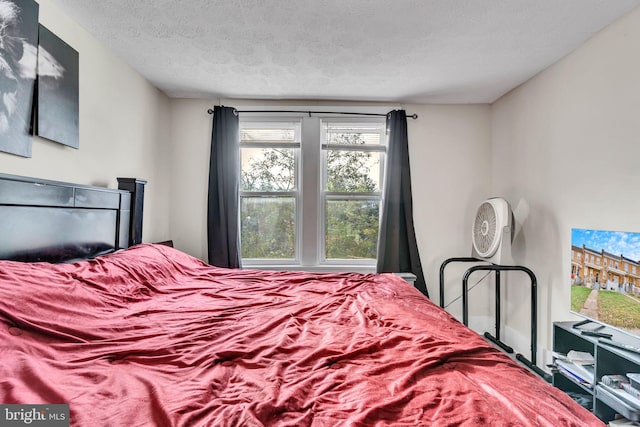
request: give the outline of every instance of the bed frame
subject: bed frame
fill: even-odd
[[[0,259],[30,262],[42,261],[51,262],[61,262],[89,258],[140,243],[142,224],[142,212],[141,201],[143,192],[135,193],[138,186],[134,185],[132,189],[112,189],[5,174],[0,174]],[[127,178],[122,182],[129,183],[133,181],[140,184],[142,190],[146,181]],[[139,209],[131,209],[134,201],[139,201]]]

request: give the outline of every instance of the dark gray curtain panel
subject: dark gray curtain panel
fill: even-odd
[[[378,246],[377,267],[378,272],[410,272],[417,276],[415,286],[428,298],[428,292],[420,260],[414,228],[410,171],[406,114],[405,110],[393,110],[387,117],[387,127],[389,134],[389,143],[387,156],[386,179],[384,193]]]
[[[219,106],[214,106],[210,161],[207,224],[208,240],[208,256],[209,264],[221,267],[232,268],[240,268],[239,203],[239,174],[240,163],[239,140],[239,122],[237,114],[234,108]]]

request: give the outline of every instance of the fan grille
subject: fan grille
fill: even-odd
[[[496,238],[497,224],[496,212],[492,204],[486,202],[482,203],[477,212],[474,224],[473,237],[475,246],[480,256],[490,256],[489,252]]]

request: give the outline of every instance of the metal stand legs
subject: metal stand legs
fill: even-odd
[[[513,349],[509,346],[500,340],[500,320],[501,298],[501,271],[521,271],[525,273],[529,276],[531,283],[531,360],[529,360],[519,353],[514,357],[542,377],[548,379],[549,375],[536,366],[537,344],[537,280],[535,274],[528,268],[521,266],[508,266],[490,264],[486,265],[476,265],[471,267],[465,271],[462,282],[462,289],[463,323],[468,327],[468,281],[471,274],[477,271],[491,271],[495,272],[495,337],[486,331],[484,336],[491,341],[509,353],[513,353]],[[446,265],[452,262],[482,262],[479,259],[468,257],[462,258],[451,258],[444,261],[440,269],[440,306],[444,308],[444,272]]]

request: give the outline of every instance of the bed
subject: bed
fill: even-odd
[[[22,245],[0,243],[4,250],[0,264],[0,403],[69,403],[72,425],[77,426],[455,426],[600,426],[604,424],[564,394],[506,356],[434,304],[404,280],[392,274],[312,273],[222,269],[212,266],[166,245],[141,244],[128,247],[125,201],[109,214],[115,238],[83,238],[81,246],[63,242],[68,262],[44,262]],[[0,194],[0,221],[11,217],[6,212],[25,205],[3,201]],[[85,260],[67,252],[68,247],[82,247]],[[50,238],[44,245],[34,245],[36,253],[54,246]],[[87,242],[100,242],[87,254]],[[125,191],[118,191],[119,200],[128,198]],[[27,226],[20,233],[32,233]]]

